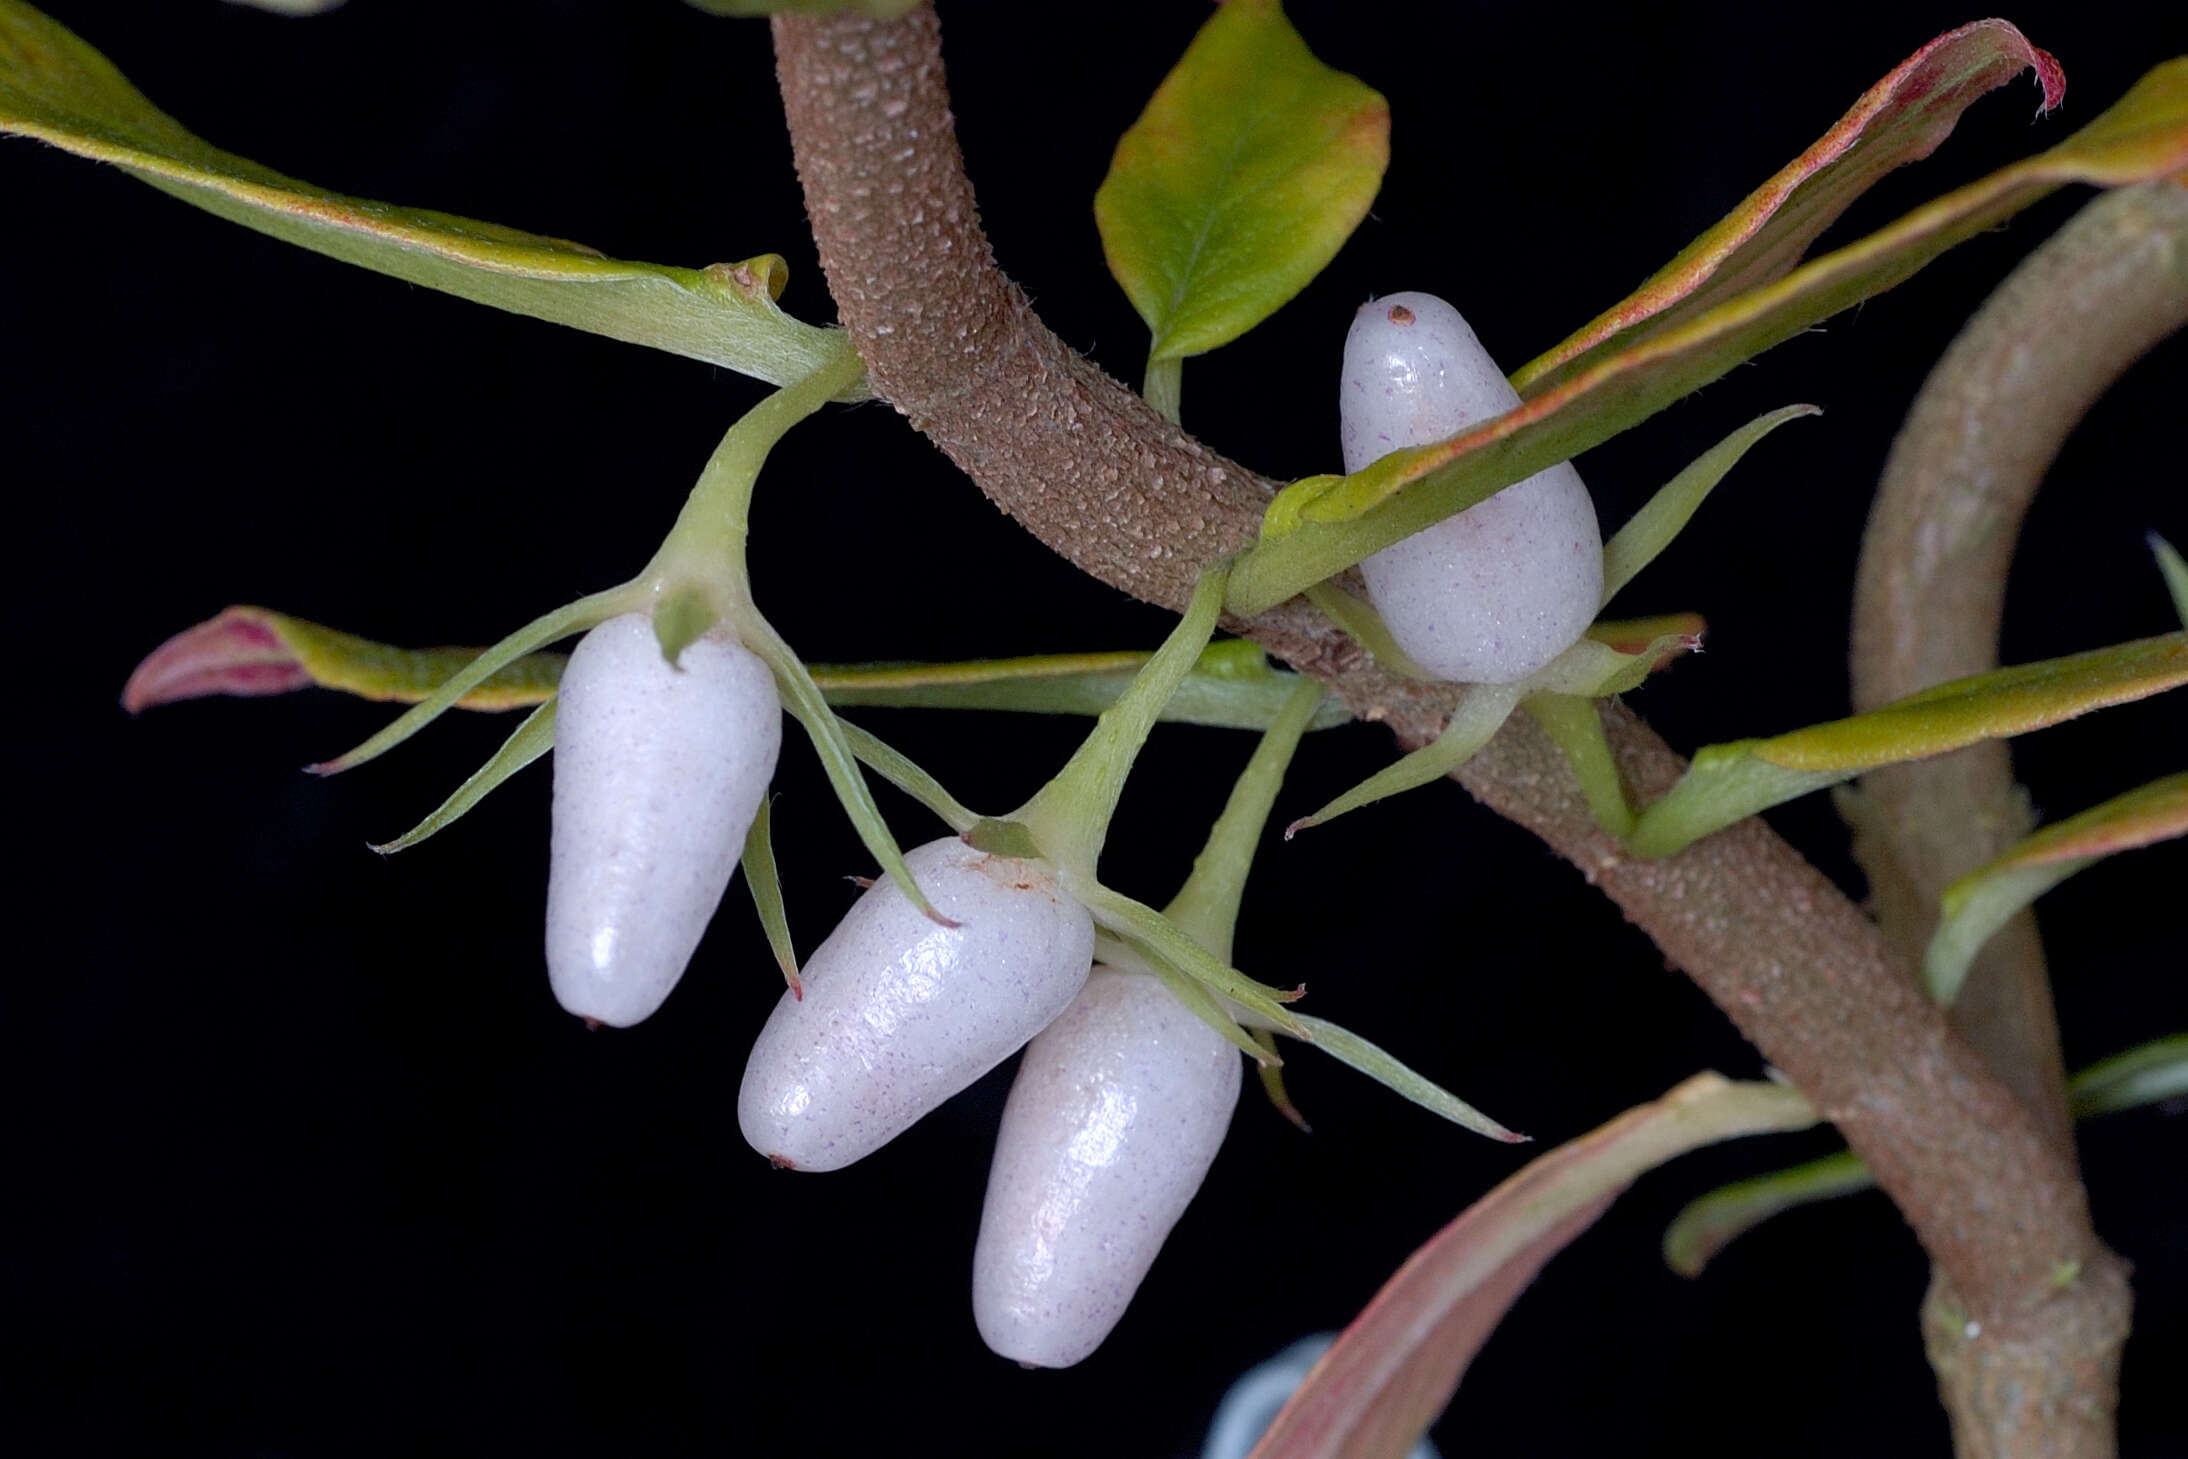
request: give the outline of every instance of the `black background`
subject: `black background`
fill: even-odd
[[[10,1237],[0,1304],[0,1422],[41,1454],[1191,1453],[1223,1387],[1295,1336],[1340,1325],[1417,1243],[1526,1156],[1458,1133],[1309,1052],[1291,1070],[1316,1134],[1300,1136],[1247,1091],[1228,1148],[1115,1337],[1079,1370],[1028,1374],[986,1353],[968,1321],[968,1260],[1005,1069],[858,1168],[825,1179],[776,1175],[739,1140],[732,1108],[745,1048],[780,987],[740,890],[665,1012],[632,1033],[589,1036],[553,1006],[539,961],[548,774],[534,769],[437,842],[388,862],[363,849],[409,824],[486,754],[508,723],[458,715],[372,768],[326,783],[295,769],[364,736],[388,711],[324,694],[188,704],[129,721],[114,696],[141,653],[229,602],[257,602],[398,643],[478,642],[642,563],[751,381],[352,271],[197,214],[125,177],[26,143],[0,148],[0,409],[13,632],[4,759],[12,774]],[[1268,327],[1185,371],[1186,421],[1224,452],[1285,478],[1336,468],[1336,351],[1351,310],[1370,293],[1424,287],[1451,296],[1510,364],[1602,309],[1798,151],[1905,53],[1974,12],[1929,4],[1765,8],[1294,4],[1309,42],[1392,97],[1395,159],[1374,216],[1331,269]],[[829,318],[775,102],[765,30],[659,0],[490,6],[365,0],[308,23],[207,3],[53,3],[49,7],[206,138],[331,187],[501,221],[672,264],[784,252],[793,312]],[[1475,1365],[1439,1433],[1450,1453],[1942,1453],[1945,1437],[1913,1326],[1925,1264],[1888,1204],[1874,1194],[1781,1219],[1690,1284],[1665,1273],[1654,1242],[1682,1201],[1721,1180],[1830,1147],[1819,1134],[1709,1150],[1645,1180],[1537,1282]],[[1760,1062],[1717,1012],[1564,864],[1445,785],[1268,850],[1249,897],[1238,957],[1545,1142],[1570,1138],[1704,1066],[1752,1077]],[[1827,408],[1759,448],[1622,608],[1706,612],[1711,647],[1636,697],[1681,748],[1843,714],[1847,592],[1867,497],[1898,417],[1960,318],[2084,196],[2076,191],[1970,243],[1912,282],[1751,365],[1582,462],[1608,525],[1735,424],[1795,399]],[[759,599],[808,659],[959,657],[1151,645],[1166,620],[1072,573],[998,515],[887,408],[869,405],[794,434],[760,489],[753,539]],[[1136,380],[1145,333],[1104,270],[1087,206],[1114,142],[1201,18],[1196,4],[1012,7],[945,8],[961,136],[1000,258],[1067,341]],[[2169,611],[2141,534],[2188,539],[2177,431],[2188,341],[2174,340],[2131,374],[2071,441],[2031,522],[2007,617],[2009,661],[2164,631]],[[2115,1116],[2086,1132],[2098,1227],[2138,1268],[2121,1433],[2129,1454],[2188,1452],[2188,1170],[2178,1109]],[[2175,843],[2070,882],[2044,904],[2070,1063],[2188,1025]],[[1832,236],[1841,239],[2067,133],[2188,40],[2179,7],[2031,4],[2014,17],[2068,69],[2066,110],[2038,123],[2028,80],[1979,104],[1935,160],[1885,181]],[[1176,885],[1248,742],[1212,729],[1159,733],[1112,839],[1111,880],[1156,902]],[[2021,773],[2053,816],[2182,767],[2188,711],[2161,700],[2024,741]],[[1076,723],[877,713],[870,720],[978,807],[1015,805],[1069,752]],[[800,942],[810,949],[869,869],[795,736],[778,779],[777,836]],[[1387,739],[1357,727],[1310,740],[1280,810],[1309,808],[1385,760]],[[1858,893],[1842,830],[1819,797],[1771,818]],[[937,828],[891,800],[907,843]]]

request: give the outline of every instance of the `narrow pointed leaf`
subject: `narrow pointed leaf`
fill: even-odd
[[[1652,858],[1671,854],[1698,838],[1773,805],[1884,765],[1926,758],[1979,742],[2027,733],[2099,708],[2139,699],[2188,682],[2188,633],[2176,633],[2085,653],[2003,669],[1935,686],[1864,714],[1776,736],[1704,747],[1672,791],[1642,811],[1628,846],[1634,855]]]
[[[1264,1051],[1265,1057],[1258,1062],[1258,1075],[1264,1095],[1276,1111],[1303,1133],[1312,1133],[1311,1125],[1289,1096],[1274,1036],[1269,1030],[1256,1028],[1248,1031],[1256,1045]]]
[[[547,644],[586,630],[630,607],[631,595],[627,588],[621,587],[583,598],[540,616],[489,648],[374,736],[340,757],[307,767],[314,774],[332,774],[355,768],[402,743],[495,674]]]
[[[955,926],[935,910],[905,865],[902,854],[865,781],[843,725],[826,702],[802,662],[779,634],[755,612],[738,624],[746,647],[763,659],[773,671],[784,709],[805,729],[842,808],[862,842],[894,884],[922,914],[939,923]]]
[[[1226,608],[1236,616],[1251,617],[1391,544],[1504,488],[1599,444],[1827,317],[1906,280],[1939,255],[2071,181],[2110,186],[2161,178],[2188,166],[2188,57],[2151,70],[2120,102],[2060,144],[1916,209],[1886,228],[1630,345],[1612,349],[1508,413],[1440,442],[1399,450],[1352,476],[1310,478],[1284,490],[1270,505],[1260,543],[1234,569]]]
[[[1698,651],[1707,629],[1707,622],[1701,614],[1689,612],[1626,620],[1599,620],[1587,629],[1587,637],[1628,655],[1639,655],[1658,644],[1678,641],[1684,645],[1683,651]],[[1669,656],[1655,667],[1671,661]]]
[[[771,841],[771,796],[763,797],[746,838],[739,864],[770,947],[795,998],[802,999],[802,984]]]
[[[1521,688],[1509,685],[1471,685],[1437,740],[1413,751],[1286,829],[1286,840],[1299,832],[1380,800],[1437,781],[1461,766],[1494,736],[1520,700]]]
[[[131,712],[208,695],[268,695],[321,686],[376,701],[416,703],[480,656],[479,647],[413,650],[387,645],[271,610],[239,605],[174,636],[140,663],[125,686],[122,703]],[[1097,715],[1115,700],[1152,654],[1130,650],[946,663],[812,665],[811,675],[831,705],[989,710]],[[1236,639],[1211,644],[1161,712],[1162,720],[1260,731],[1275,722],[1301,677],[1272,667],[1256,644]],[[459,708],[497,710],[537,705],[552,696],[568,655],[546,652],[524,655],[459,699]],[[1314,731],[1349,722],[1350,714],[1337,699],[1324,698],[1307,726]],[[1606,624],[1603,630],[1626,634],[1627,626]]]
[[[1097,884],[1076,883],[1066,872],[1066,889],[1087,906],[1097,923],[1146,955],[1150,961],[1168,964],[1277,1029],[1300,1039],[1311,1037],[1284,1004],[1300,996],[1300,992],[1285,992],[1256,982],[1207,951],[1188,934],[1152,908]]]
[[[2149,539],[2152,550],[2156,557],[2177,617],[2188,628],[2188,563],[2170,543],[2155,533],[2151,533]]]
[[[1765,414],[1733,433],[1679,473],[1650,499],[1605,545],[1603,602],[1608,602],[1679,535],[1711,491],[1754,445],[1785,422],[1822,413],[1819,407],[1799,403]]]
[[[1611,348],[1620,348],[1787,273],[1819,235],[1880,178],[1898,167],[1928,157],[1950,134],[1963,111],[1983,95],[2033,68],[2042,90],[2041,111],[2048,112],[2063,100],[2066,79],[2057,62],[2004,20],[1977,21],[1936,38],[1876,84],[1820,139],[1620,303],[1513,375],[1522,392],[1539,392]]]
[[[21,0],[0,0],[0,131],[33,137],[88,159],[114,164],[163,191],[231,221],[337,259],[503,309],[697,359],[780,384],[805,377],[836,352],[836,332],[795,321],[776,306],[788,269],[775,254],[696,270],[613,260],[579,244],[474,220],[349,197],[305,183],[211,146],[156,109],[103,56]],[[862,381],[843,398],[864,396]]]
[[[1637,1176],[1691,1149],[1735,1136],[1805,1128],[1817,1117],[1795,1090],[1771,1084],[1732,1082],[1704,1073],[1607,1124],[1532,1161],[1445,1227],[1402,1266],[1316,1365],[1252,1453],[1249,1459],[1400,1459],[1445,1407],[1472,1358],[1515,1299],[1549,1259],[1591,1224]]]
[[[1678,656],[1700,650],[1701,637],[1675,626],[1628,653],[1591,634],[1582,638],[1524,683],[1523,689],[1584,698],[1609,697],[1630,692]]]
[[[1972,961],[1995,932],[2035,898],[2091,864],[2113,854],[2188,834],[2188,772],[2154,781],[2033,833],[1993,860],[1958,879],[1943,892],[1941,918],[1925,954],[1924,983],[1933,1000],[1948,1005],[1955,1000]]]
[[[1382,97],[1356,79],[1326,67],[1309,51],[1275,0],[1232,0],[1214,12],[1120,143],[1094,203],[1108,266],[1152,332],[1151,361],[1201,354],[1238,338],[1291,298],[1325,266],[1365,215],[1389,159],[1389,112]]]
[[[1310,1033],[1315,1046],[1406,1099],[1470,1131],[1504,1143],[1526,1143],[1533,1137],[1512,1131],[1417,1072],[1376,1045],[1334,1023],[1301,1014],[1297,1019]]]
[[[1864,1163],[1849,1150],[1800,1165],[1723,1186],[1689,1203],[1667,1228],[1662,1246],[1667,1265],[1682,1276],[1694,1277],[1732,1241],[1781,1212],[1871,1188],[1875,1180]],[[2188,1034],[2176,1034],[2112,1056],[2073,1075],[2068,1088],[2070,1110],[2077,1120],[2114,1113],[2188,1094]]]
[[[417,702],[479,657],[476,647],[405,651],[262,608],[238,604],[169,638],[136,666],[122,692],[122,706],[133,715],[154,706],[211,695],[269,696],[317,685],[371,700]],[[508,663],[458,700],[460,708],[495,710],[538,704],[552,696],[567,655],[537,652]]]
[[[371,849],[386,855],[408,849],[452,824],[511,776],[548,752],[554,743],[555,700],[551,698],[533,709],[482,767],[460,785],[433,813],[394,841],[375,846]]]

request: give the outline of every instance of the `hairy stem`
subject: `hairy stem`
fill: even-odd
[[[1974,316],[1925,384],[1895,445],[1873,507],[1857,579],[1852,663],[1855,706],[1864,709],[1995,665],[2007,574],[2026,510],[2068,433],[2128,365],[2188,320],[2188,187],[2164,180],[2103,195],[2022,264]],[[1962,1455],[2109,1453],[2118,1353],[2128,1321],[2124,1285],[2102,1329],[2082,1333],[2077,1356],[2018,1332],[1990,1333],[1965,1317],[1953,1277],[1941,1270],[1926,1308],[1924,1330]],[[2029,817],[2003,741],[1870,775],[1846,804],[1884,928],[1910,968],[1920,965],[1946,885],[2026,833]],[[2072,1140],[2065,1081],[2041,944],[2033,917],[2024,912],[1996,934],[1973,964],[1951,1020],[2064,1149]]]
[[[1083,570],[1150,602],[1182,607],[1200,566],[1252,537],[1273,485],[1200,445],[1054,337],[995,266],[955,142],[935,17],[924,8],[900,21],[775,19],[778,73],[823,269],[876,392],[945,450],[996,504]],[[1903,975],[1878,929],[1784,842],[1752,819],[1661,862],[1632,862],[1595,823],[1563,757],[1532,722],[1516,718],[1458,777],[1476,796],[1543,837],[1624,908],[1841,1130],[1870,1164],[1978,1321],[2025,1327],[2115,1267],[2090,1231],[2083,1191],[2069,1155]],[[1409,683],[1384,671],[1301,600],[1239,626],[1281,657],[1322,679],[1360,715],[1386,721],[1409,749],[1435,738],[1452,706],[1449,689]],[[1663,793],[1683,762],[1637,719],[1613,710],[1608,729],[1627,781],[1643,798]],[[2082,1284],[2057,1287],[2061,1264],[2077,1264]]]

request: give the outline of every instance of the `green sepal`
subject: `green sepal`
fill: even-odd
[[[373,759],[404,742],[503,668],[556,640],[591,629],[607,619],[638,607],[638,599],[631,584],[584,597],[540,616],[474,657],[465,667],[376,734],[344,755],[306,767],[310,773],[324,775],[348,770]]]
[[[1523,691],[1519,685],[1470,685],[1437,740],[1408,754],[1314,812],[1291,823],[1284,834],[1287,840],[1301,831],[1380,800],[1440,780],[1462,766],[1491,739],[1516,707]]]
[[[1597,704],[1592,699],[1552,693],[1528,695],[1521,706],[1538,722],[1567,759],[1596,825],[1614,837],[1623,838],[1632,831],[1635,816],[1610,747]]]
[[[963,834],[984,819],[957,801],[934,777],[904,755],[859,726],[839,719],[837,723],[847,743],[860,761],[933,812],[954,831]]]
[[[988,855],[1020,860],[1041,859],[1042,853],[1031,833],[1017,821],[983,818],[960,834],[966,844]]]
[[[1285,1005],[1304,991],[1284,992],[1252,980],[1200,945],[1184,930],[1152,908],[1101,885],[1079,879],[1060,866],[1065,889],[1089,909],[1099,927],[1106,929],[1154,963],[1163,961],[1281,1031],[1303,1039],[1310,1037]]]
[[[2188,682],[2188,633],[2176,633],[2051,660],[2005,668],[1941,684],[1860,715],[1780,735],[1704,747],[1671,792],[1641,811],[1627,849],[1642,858],[1668,857],[1693,841],[1771,806],[1881,766],[1939,755],[1980,741],[2003,738],[2050,726],[2092,710],[2144,698]]]
[[[1415,1104],[1473,1132],[1504,1143],[1525,1143],[1532,1137],[1509,1130],[1372,1043],[1334,1023],[1306,1015],[1295,1016],[1315,1046]]]
[[[1770,412],[1743,426],[1691,463],[1655,494],[1604,546],[1604,582],[1602,602],[1606,604],[1681,533],[1708,495],[1752,447],[1782,424],[1801,417],[1821,415],[1820,407],[1798,403]]]
[[[802,983],[771,840],[771,796],[763,796],[745,839],[740,864],[766,938],[794,997],[802,1000]]]
[[[863,777],[844,729],[797,655],[765,619],[749,608],[738,622],[745,646],[770,666],[785,710],[805,729],[845,813],[862,842],[888,876],[921,913],[942,925],[957,925],[937,912],[911,876],[898,846]]]
[[[670,592],[656,606],[651,616],[652,628],[665,661],[673,667],[679,667],[682,652],[710,630],[718,620],[718,616],[706,593],[695,585],[684,585]]]
[[[1096,962],[1124,971],[1156,978],[1188,1010],[1263,1068],[1282,1063],[1271,1045],[1258,1040],[1234,1018],[1222,999],[1215,996],[1200,982],[1142,944],[1127,942],[1106,931],[1096,933]]]
[[[1875,1179],[1861,1159],[1848,1150],[1799,1165],[1722,1186],[1687,1204],[1667,1228],[1662,1243],[1664,1259],[1674,1272],[1692,1278],[1731,1242],[1782,1211],[1871,1188]],[[2128,1110],[2188,1094],[2188,1033],[2168,1036],[2114,1055],[2073,1075],[2068,1082],[2069,1109],[2077,1120]]]
[[[372,846],[373,850],[385,855],[409,849],[455,822],[511,776],[548,752],[553,747],[556,700],[551,698],[534,708],[481,768],[472,774],[436,809],[415,826],[392,841]]]
[[[1274,1035],[1269,1030],[1256,1028],[1248,1031],[1257,1046],[1264,1051],[1265,1057],[1259,1061],[1257,1072],[1264,1095],[1279,1114],[1303,1133],[1312,1133],[1311,1126],[1289,1095]]]

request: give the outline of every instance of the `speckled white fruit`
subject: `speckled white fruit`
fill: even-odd
[[[1526,678],[1578,640],[1600,607],[1603,568],[1600,532],[1590,496],[1572,465],[1562,462],[1367,558],[1360,564],[1371,599],[1403,652],[1429,671],[1456,682],[1507,683]],[[1354,473],[1396,449],[1442,439],[1519,406],[1520,399],[1457,310],[1433,295],[1401,292],[1363,306],[1347,338],[1341,394],[1341,427],[1345,469]]]
[[[1215,1159],[1239,1096],[1242,1060],[1236,1048],[1182,1005],[1157,979],[1099,966],[1070,1007],[1029,1044],[1007,1104],[997,1142],[974,1260],[973,1303],[977,1327],[991,1350],[1029,1365],[1059,1369],[1077,1363],[1093,1352],[1114,1327]]]
[[[1040,862],[990,856],[953,837],[908,852],[905,864],[936,909],[960,925],[948,928],[920,913],[885,875],[861,897],[803,968],[804,999],[784,994],[753,1047],[740,1092],[738,1120],[749,1144],[781,1165],[814,1172],[842,1168],[874,1151],[1006,1058],[1065,1009],[1086,981],[1095,933],[1090,915]]]
[[[546,947],[552,987],[565,1010],[619,1028],[637,1023],[659,1008],[683,973],[739,860],[745,838],[774,770],[781,739],[781,713],[771,673],[765,663],[729,636],[709,635],[684,648],[678,669],[665,662],[648,616],[634,613],[605,621],[581,639],[561,680],[555,716],[554,783]]]

